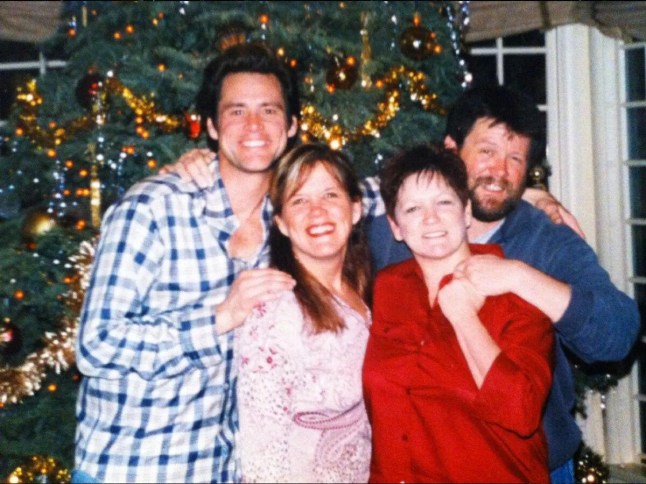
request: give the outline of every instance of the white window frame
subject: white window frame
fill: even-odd
[[[624,67],[620,41],[603,35],[596,29],[580,25],[557,27],[548,33],[548,106],[550,158],[553,174],[550,184],[551,189],[576,216],[585,232],[588,241],[598,254],[600,262],[618,288],[631,295],[633,290],[628,277],[631,262],[630,235],[626,221],[629,216],[625,137],[625,119],[621,107],[624,82]],[[591,391],[586,401],[588,418],[580,422],[586,443],[604,457],[608,464],[638,464],[641,456],[637,371],[636,366],[605,398]]]
[[[546,104],[538,107],[547,113],[548,161],[551,167],[550,190],[577,218],[586,235],[586,239],[597,253],[601,264],[609,273],[612,280],[620,289],[632,296],[632,286],[627,276],[631,262],[630,235],[626,222],[628,215],[628,200],[627,169],[623,162],[626,158],[624,117],[621,108],[624,75],[623,57],[620,51],[622,42],[604,35],[594,28],[576,24],[553,28],[545,33],[545,47],[503,47],[503,39],[497,39],[494,47],[472,49],[471,55],[486,54],[495,55],[499,82],[504,84],[503,69],[504,55],[511,53],[546,53]],[[641,456],[637,370],[635,365],[630,374],[605,396],[591,390],[586,397],[587,419],[578,419],[586,444],[603,457],[611,466],[614,480],[630,464],[638,464]],[[640,479],[638,472],[622,476],[628,483]]]

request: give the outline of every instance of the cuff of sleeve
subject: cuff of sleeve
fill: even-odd
[[[184,354],[191,360],[196,367],[201,368],[205,368],[219,364],[223,359],[221,344],[221,338],[227,338],[226,335],[221,336],[217,334],[215,313],[213,308],[200,307],[192,309],[190,319],[183,319],[180,326],[180,340]]]
[[[594,307],[593,301],[593,297],[591,293],[573,285],[571,288],[571,300],[565,312],[562,317],[554,326],[559,333],[566,338],[575,337],[582,331],[588,319],[587,312]]]
[[[492,365],[474,401],[474,407],[477,417],[485,421],[495,423],[522,436],[528,436],[534,433],[540,424],[540,412],[537,408],[533,419],[533,409],[528,407],[528,395],[523,395],[527,390],[519,392],[517,386],[513,384],[518,378],[519,368],[517,364],[503,353],[500,353]]]

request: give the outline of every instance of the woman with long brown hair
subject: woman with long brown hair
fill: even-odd
[[[365,482],[368,477],[370,457],[370,430],[362,396],[361,371],[368,334],[370,318],[367,302],[369,286],[369,259],[361,227],[361,193],[357,177],[345,156],[323,145],[305,144],[294,149],[279,161],[271,183],[270,196],[274,209],[274,220],[270,237],[272,266],[291,275],[297,282],[294,290],[258,307],[238,331],[240,439],[239,446],[244,480],[266,482]]]

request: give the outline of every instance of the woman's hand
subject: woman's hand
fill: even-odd
[[[210,162],[215,158],[215,153],[205,147],[201,149],[193,149],[183,154],[174,164],[166,165],[160,168],[159,173],[163,174],[168,173],[177,173],[184,181],[192,181],[200,188],[205,188],[211,185],[214,181],[209,166]]]
[[[564,224],[568,226],[583,238],[585,239],[585,235],[574,216],[555,198],[548,192],[542,189],[530,188],[526,188],[523,194],[523,199],[542,211],[547,214],[552,221],[557,224]]]

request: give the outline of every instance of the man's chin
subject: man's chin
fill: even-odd
[[[517,200],[506,199],[504,202],[496,204],[483,204],[472,200],[472,213],[476,220],[484,222],[491,222],[498,221],[504,218],[512,211],[513,211],[517,204]]]

